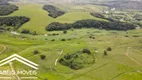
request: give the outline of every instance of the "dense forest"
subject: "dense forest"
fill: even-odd
[[[91,19],[86,19],[88,20],[80,20],[75,22],[71,24],[65,24],[67,23],[64,24],[56,22],[54,22],[50,24],[46,27],[46,30],[51,31],[63,30],[67,30],[73,28],[78,28],[76,29],[81,28],[96,28],[100,29],[115,30],[131,30],[136,28],[136,25],[134,24],[128,23],[124,22],[126,23],[122,22],[117,22],[115,21],[113,22],[99,21]]]
[[[17,10],[18,10],[18,7],[14,5],[0,5],[0,16],[8,15],[12,13]]]
[[[55,7],[51,5],[45,5],[44,4],[43,9],[49,12],[49,16],[55,18],[56,18],[66,13],[62,11]]]
[[[11,26],[15,28],[13,29],[17,29],[22,25],[30,20],[29,18],[22,16],[17,16],[13,17],[0,17],[0,27],[7,26]]]

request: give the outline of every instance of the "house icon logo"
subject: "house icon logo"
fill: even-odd
[[[11,62],[16,60],[34,69],[37,70],[39,68],[37,68],[39,65],[27,59],[20,56],[16,54],[13,54],[13,55],[6,58],[0,61],[0,66],[2,66],[6,64],[11,63]]]
[[[8,64],[9,64],[10,68],[10,71],[9,69],[7,70],[0,70],[0,75],[5,75],[7,77],[1,76],[3,77],[0,76],[0,80],[7,79],[5,80],[11,79],[9,80],[13,79],[16,80],[14,79],[19,80],[31,79],[29,80],[33,79],[31,80],[39,78],[37,76],[36,78],[37,72],[35,71],[39,69],[38,68],[39,65],[27,59],[16,54],[14,54],[0,61],[0,67],[5,65]],[[24,64],[25,65],[33,69],[31,70],[22,70],[24,69],[20,70],[15,70],[14,66],[13,68],[13,63],[11,62],[16,61],[17,61]]]

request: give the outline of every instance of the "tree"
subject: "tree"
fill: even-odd
[[[61,38],[61,41],[65,41],[67,40],[63,38],[62,40]]]
[[[107,56],[107,51],[104,51],[104,55]]]
[[[30,34],[31,33],[28,29],[24,29],[20,32],[26,34]]]
[[[67,32],[68,31],[64,30],[63,33],[66,34]]]
[[[55,39],[50,40],[53,41],[55,41]]]
[[[34,50],[33,53],[34,54],[38,54],[40,52],[38,50]]]
[[[36,31],[35,31],[31,34],[35,35],[38,35]]]
[[[113,48],[109,47],[108,46],[107,51],[111,51],[112,49]]]
[[[84,53],[90,54],[92,52],[88,49],[85,48],[81,51]]]
[[[40,58],[43,60],[47,59],[46,58],[46,56],[44,55],[40,55]]]

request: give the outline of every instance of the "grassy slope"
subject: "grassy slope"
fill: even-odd
[[[7,50],[2,54],[1,55],[0,59],[1,59],[14,53],[20,54],[20,55],[29,59],[30,60],[35,62],[40,65],[39,68],[38,72],[39,72],[38,76],[41,78],[47,78],[50,80],[112,80],[128,80],[126,79],[135,80],[141,80],[142,78],[140,75],[142,75],[141,72],[137,72],[137,70],[141,70],[142,68],[134,62],[130,60],[126,55],[125,57],[125,52],[127,51],[127,47],[132,47],[131,51],[130,51],[129,55],[141,63],[142,63],[141,56],[142,56],[141,51],[142,41],[142,37],[141,30],[136,30],[128,31],[130,37],[126,38],[127,37],[123,37],[127,34],[123,31],[110,31],[91,29],[80,29],[82,30],[77,30],[71,31],[69,30],[67,34],[63,34],[62,32],[49,32],[52,33],[58,33],[61,35],[57,36],[53,36],[49,37],[45,36],[34,36],[28,35],[14,36],[8,33],[7,33],[0,35],[1,39],[0,40],[0,44],[6,45],[7,46]],[[68,68],[59,64],[55,67],[54,67],[54,63],[60,51],[64,50],[63,55],[67,53],[71,53],[82,49],[83,48],[88,48],[92,50],[93,51],[97,48],[98,53],[95,54],[97,60],[95,64],[91,66],[90,67],[75,71]],[[108,57],[103,57],[103,52],[108,46],[112,47],[112,51],[108,53]],[[72,38],[72,40],[71,41],[67,41],[63,42],[59,40],[63,38]],[[46,55],[47,56],[46,60],[40,60],[40,54],[42,54]],[[39,50],[41,53],[37,55],[33,55],[33,50]],[[89,38],[89,35],[93,34],[96,38],[95,40]],[[131,36],[133,36],[134,35],[138,35],[141,37],[136,38]],[[55,39],[56,41],[54,42],[50,41],[51,39]],[[20,38],[22,37],[24,36],[28,37],[24,39]],[[26,68],[21,64],[18,65],[23,67],[21,68]],[[55,72],[51,70],[54,68],[56,68]],[[116,33],[118,34],[113,34]],[[31,40],[34,39],[36,40]],[[47,39],[46,41],[44,40]]]
[[[39,72],[38,76],[43,80],[44,78],[48,78],[50,80],[112,80],[141,80],[142,78],[142,73],[134,70],[141,70],[142,68],[134,62],[130,60],[126,55],[125,57],[125,52],[127,51],[127,47],[132,47],[132,49],[129,55],[141,63],[142,63],[142,52],[141,54],[142,48],[141,49],[142,43],[142,30],[136,30],[128,31],[128,35],[127,33],[123,31],[111,31],[92,29],[79,29],[81,30],[77,30],[71,31],[69,30],[67,34],[63,34],[63,33],[59,31],[57,32],[48,32],[51,33],[58,33],[61,35],[55,36],[46,36],[40,35],[36,36],[28,35],[14,36],[8,33],[0,34],[0,45],[4,45],[8,48],[7,49],[4,53],[0,54],[0,60],[15,53],[19,54],[24,57],[30,60],[35,62],[40,65],[39,68],[38,72]],[[22,4],[24,5],[18,5],[20,6],[20,10],[15,12],[15,13],[10,15],[10,16],[19,15],[27,16],[31,18],[31,21],[23,25],[21,29],[23,28],[27,28],[34,31],[35,30],[39,32],[40,33],[46,33],[45,28],[45,26],[54,21],[65,22],[73,22],[80,19],[89,19],[87,18],[95,19],[97,19],[89,15],[89,13],[85,12],[76,12],[68,13],[56,19],[51,18],[47,16],[47,12],[41,9],[41,5]],[[70,53],[77,51],[82,49],[83,48],[88,48],[92,50],[97,49],[98,53],[95,54],[96,58],[96,63],[93,65],[89,67],[79,70],[76,71],[72,70],[67,67],[63,66],[58,63],[58,64],[55,71],[53,70],[54,66],[55,59],[58,57],[58,53],[62,50],[64,50],[63,54]],[[112,47],[112,51],[108,52],[108,56],[106,57],[103,56],[103,51],[108,47]],[[40,54],[46,55],[48,57],[44,61],[40,59]],[[63,42],[59,40],[63,38],[67,39],[72,37],[72,41],[67,41]],[[37,55],[33,55],[33,50],[38,50],[41,52]],[[92,34],[97,38],[95,40],[87,38]],[[18,64],[18,68],[22,66],[22,68],[27,68],[22,65],[23,64]],[[132,37],[134,35],[138,35],[141,37],[134,38],[136,37]],[[52,38],[53,39],[57,40],[55,42],[51,42]],[[127,35],[131,36],[129,37],[125,37],[123,36]],[[27,37],[23,39],[22,37]]]
[[[70,11],[77,12],[79,11],[84,12],[84,11],[87,12],[102,12],[102,10],[107,9],[108,9],[108,8],[104,6],[94,5],[89,4],[91,5],[78,5],[72,4],[68,3],[70,4],[52,4],[54,5],[65,11],[70,12]]]
[[[76,22],[74,21],[85,19],[98,19],[94,17],[89,14],[89,12],[71,12],[64,14],[66,15],[61,16],[56,19],[49,17],[47,12],[43,10],[42,9],[42,5],[36,4],[20,4],[22,5],[17,5],[19,6],[19,10],[10,15],[11,16],[26,16],[31,18],[31,21],[23,25],[19,30],[24,29],[22,28],[26,28],[30,30],[31,31],[37,31],[39,33],[46,33],[47,31],[45,29],[46,26],[52,22],[53,22],[57,21],[55,22],[69,23]]]

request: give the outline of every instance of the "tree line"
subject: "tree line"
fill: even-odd
[[[56,18],[64,14],[65,14],[65,12],[60,10],[57,8],[51,5],[45,5],[44,4],[43,9],[49,12],[48,16],[49,15],[51,17]]]
[[[63,30],[67,30],[73,28],[77,29],[84,28],[96,28],[100,29],[113,30],[131,30],[136,28],[136,25],[132,23],[121,22],[115,21],[112,22],[102,21],[90,19],[86,19],[88,20],[80,20],[75,22],[71,24],[64,23],[63,25],[63,23],[55,22],[52,23],[47,26],[46,29],[48,31],[54,31]]]
[[[12,13],[17,10],[18,10],[18,7],[14,5],[0,5],[0,16],[8,15]]]
[[[11,26],[15,28],[13,29],[17,29],[22,25],[30,20],[30,18],[22,16],[15,16],[13,17],[0,17],[0,27],[5,25],[6,26]]]

